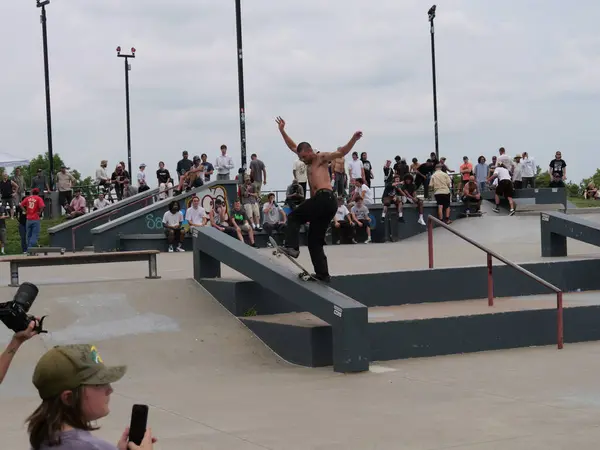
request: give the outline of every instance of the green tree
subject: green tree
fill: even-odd
[[[538,188],[548,188],[550,184],[550,176],[548,172],[546,171],[542,171],[542,169],[540,166],[536,166],[536,172],[535,187]]]

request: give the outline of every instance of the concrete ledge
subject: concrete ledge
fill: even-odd
[[[535,216],[540,214],[540,212],[546,212],[553,211],[564,212],[565,208],[563,204],[526,204],[524,205],[518,205],[516,208],[516,215],[527,216]]]
[[[600,214],[600,207],[583,207],[579,208],[568,208],[567,210],[567,214],[571,215],[588,214]]]
[[[600,224],[578,217],[557,212],[540,213],[541,237],[541,252],[543,257],[548,257],[567,256],[567,238],[575,239],[591,245],[600,246]]]

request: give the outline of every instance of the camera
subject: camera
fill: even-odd
[[[36,322],[35,330],[39,333],[46,333],[47,331],[43,330],[43,321],[45,316],[38,321],[34,316],[27,314],[38,294],[39,290],[34,284],[26,282],[20,285],[12,301],[0,303],[0,320],[4,323],[6,327],[10,329],[16,333],[27,329],[31,320]]]

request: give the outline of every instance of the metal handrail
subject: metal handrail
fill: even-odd
[[[434,264],[433,245],[433,224],[435,223],[448,231],[481,250],[487,254],[488,282],[488,306],[494,306],[492,259],[493,257],[510,267],[525,275],[557,294],[557,345],[558,349],[562,349],[564,344],[563,321],[563,293],[561,289],[539,277],[531,272],[512,262],[492,250],[473,240],[449,226],[438,218],[430,215],[427,219],[428,221],[428,239],[429,269],[433,269]]]

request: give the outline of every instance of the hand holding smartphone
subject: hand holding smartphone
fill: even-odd
[[[137,445],[141,445],[143,439],[146,432],[147,427],[148,411],[149,410],[148,405],[136,404],[132,406],[131,420],[129,434],[129,441]]]

